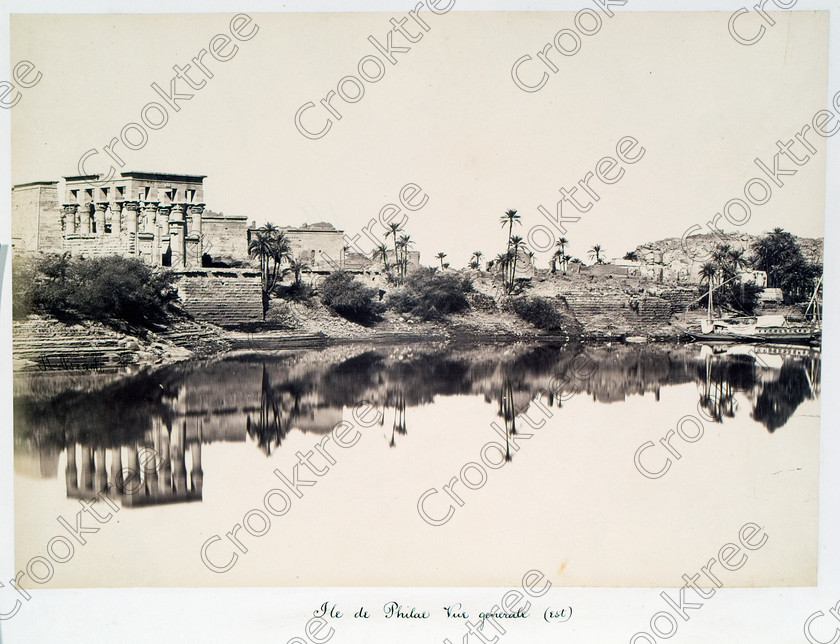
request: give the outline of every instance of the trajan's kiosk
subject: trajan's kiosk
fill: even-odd
[[[15,185],[12,191],[12,242],[16,251],[70,252],[74,255],[89,257],[112,255],[135,256],[152,265],[179,268],[201,267],[208,259],[222,257],[247,258],[247,216],[216,214],[205,209],[203,190],[204,175],[188,175],[146,172],[123,172],[107,181],[100,175],[65,176],[64,201],[58,202],[59,181],[44,181]]]

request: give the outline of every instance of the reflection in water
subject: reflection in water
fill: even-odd
[[[90,499],[101,492],[118,501],[125,507],[134,507],[202,500],[203,474],[201,463],[201,433],[187,437],[187,422],[176,423],[173,427],[157,421],[146,435],[139,440],[112,447],[74,442],[66,444],[66,478],[67,498]],[[190,462],[187,468],[187,453]]]
[[[395,395],[395,401],[393,404],[393,421],[391,437],[389,447],[396,447],[395,434],[407,435],[406,416],[406,401],[403,391],[400,389]],[[386,395],[386,406],[388,399]],[[384,422],[384,414],[382,416]]]
[[[766,356],[762,366],[743,351],[720,353],[694,346],[593,346],[513,344],[448,347],[437,345],[374,347],[344,345],[272,356],[231,357],[208,362],[171,366],[87,391],[79,391],[79,385],[56,381],[56,374],[26,374],[16,378],[15,417],[16,468],[23,470],[37,457],[39,475],[55,478],[59,453],[66,451],[68,497],[90,497],[103,488],[126,506],[201,500],[202,489],[201,444],[213,442],[251,442],[268,457],[277,451],[290,431],[326,434],[341,420],[346,409],[365,399],[388,415],[393,413],[389,444],[393,448],[408,437],[407,416],[411,408],[434,404],[437,396],[478,396],[497,407],[507,438],[517,433],[517,421],[528,422],[527,413],[534,400],[560,409],[563,396],[583,391],[597,404],[619,404],[629,396],[653,394],[648,404],[657,404],[661,388],[696,382],[700,405],[715,423],[748,412],[771,433],[784,426],[802,402],[820,396],[820,352],[807,349],[756,348]],[[596,367],[585,379],[578,376],[572,364],[582,354]],[[127,470],[137,471],[137,480],[123,481]],[[508,440],[506,460],[512,459]]]

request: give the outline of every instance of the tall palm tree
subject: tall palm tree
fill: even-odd
[[[388,249],[386,245],[382,243],[374,249],[373,254],[373,260],[381,259],[385,271],[387,272],[389,268],[387,257]]]
[[[590,257],[596,261],[596,264],[602,264],[603,262],[600,256],[601,251],[603,250],[601,244],[596,244],[591,247],[588,253]]]
[[[511,238],[509,252],[512,256],[511,263],[509,285],[510,292],[512,292],[515,282],[517,263],[520,250],[525,249],[523,237],[516,235]]]
[[[500,222],[502,223],[502,227],[508,226],[508,248],[511,246],[512,232],[514,224],[521,225],[521,217],[517,214],[517,210],[513,209],[509,209],[504,215],[500,217]]]
[[[483,257],[483,252],[479,250],[480,251],[474,251],[471,257],[470,261],[470,265],[475,268],[480,270],[480,262],[482,255]]]
[[[435,257],[439,259],[441,267],[442,270],[444,266],[443,263],[443,259],[448,256],[447,255],[447,254],[443,252],[439,252]]]
[[[562,262],[562,258],[566,255],[566,248],[569,244],[569,240],[565,237],[561,237],[556,243],[555,245],[558,249],[551,261],[554,261],[554,257],[561,260],[561,264],[563,269],[564,275],[566,272],[566,264]]]
[[[711,321],[713,316],[713,284],[718,271],[718,267],[714,262],[710,261],[702,265],[700,272],[701,284],[704,282],[708,282],[709,289],[708,292],[708,320]]]
[[[505,291],[509,290],[508,281],[508,276],[509,268],[512,258],[510,251],[508,250],[507,252],[498,254],[494,260],[494,264],[498,265],[502,276],[502,280]]]
[[[398,234],[402,229],[401,224],[391,222],[389,225],[389,230],[387,230],[385,234],[385,238],[387,239],[389,235],[393,237],[395,258],[395,263],[397,263],[398,257],[398,252],[397,248],[398,242]]]
[[[401,257],[399,261],[399,269],[403,277],[407,274],[408,254],[410,248],[414,243],[411,239],[410,235],[400,235],[399,244],[401,252]]]
[[[291,255],[291,244],[285,234],[272,224],[269,223],[255,231],[249,243],[249,255],[259,257],[264,292],[267,293],[271,291],[276,282],[279,265]]]

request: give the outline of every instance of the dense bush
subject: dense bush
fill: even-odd
[[[403,290],[390,296],[388,302],[390,307],[400,313],[408,313],[426,320],[438,319],[443,316],[468,310],[471,306],[466,294],[473,291],[471,279],[452,273],[439,273],[431,269],[420,269],[410,275]]]
[[[563,324],[563,317],[552,300],[540,297],[522,297],[509,300],[509,306],[520,318],[543,330],[553,333],[564,331]]]
[[[279,284],[275,285],[273,292],[275,296],[282,299],[299,302],[308,305],[314,305],[311,300],[314,296],[314,289],[309,285],[302,282],[293,282],[289,285]]]
[[[366,286],[349,274],[343,271],[337,271],[327,276],[318,288],[322,302],[340,316],[357,323],[364,324],[369,324],[377,320],[383,307],[373,298],[378,294],[376,290]]]
[[[66,254],[45,256],[26,266],[21,265],[13,276],[13,285],[16,317],[22,317],[31,312],[47,314],[60,319],[76,319],[97,320],[119,326],[123,323],[135,326],[148,326],[166,321],[178,296],[173,284],[176,276],[171,272],[154,269],[139,259],[113,256],[91,259],[73,258]]]

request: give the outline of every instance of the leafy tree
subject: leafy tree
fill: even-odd
[[[368,287],[351,275],[343,271],[336,271],[327,276],[318,288],[323,303],[339,315],[351,321],[366,325],[373,323],[378,319],[382,307],[375,299],[377,292],[373,289]]]
[[[398,312],[411,314],[426,320],[438,319],[450,314],[463,312],[471,307],[466,294],[473,291],[471,280],[454,273],[441,273],[429,268],[423,268],[411,274],[401,292],[392,294],[388,299],[388,305]]]
[[[14,313],[19,317],[31,312],[44,314],[65,320],[98,320],[121,329],[127,325],[137,327],[151,327],[165,322],[178,310],[174,307],[178,297],[174,284],[176,277],[171,271],[153,268],[137,258],[112,255],[93,259],[75,258],[66,255],[47,255],[14,277],[13,282],[19,305]],[[27,273],[31,279],[23,281]]]
[[[564,320],[554,303],[550,299],[541,297],[517,297],[510,300],[510,305],[517,316],[539,328],[552,333],[559,333],[564,331],[563,324]]]
[[[284,261],[290,259],[292,250],[290,242],[284,233],[271,223],[267,224],[255,231],[249,243],[248,251],[250,256],[259,258],[262,279],[263,301],[264,313],[268,306],[268,298],[278,281],[278,277],[282,278],[280,267]]]
[[[387,246],[383,243],[378,246],[374,249],[373,256],[373,260],[381,259],[385,271],[388,272],[389,268],[387,257],[388,250]]]
[[[776,227],[772,232],[752,243],[753,265],[756,269],[766,272],[768,279],[768,286],[782,289],[786,304],[807,300],[813,292],[816,280],[822,273],[822,265],[808,263],[803,256],[800,248],[792,234]]]

